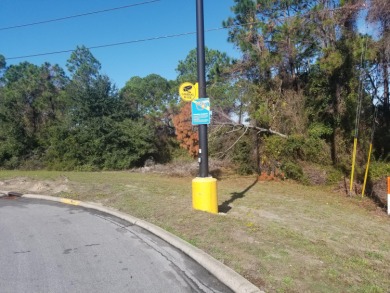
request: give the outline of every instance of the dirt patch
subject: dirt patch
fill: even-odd
[[[303,163],[301,163],[303,172],[307,179],[310,185],[322,185],[326,184],[327,180],[327,173],[324,169],[317,166]]]
[[[140,173],[151,173],[162,174],[166,176],[181,177],[197,177],[199,170],[199,164],[196,162],[189,163],[177,162],[167,164],[154,164],[139,168],[132,169],[131,172]],[[214,160],[209,160],[209,172],[212,177],[219,179],[230,176],[234,174],[233,168],[230,163],[226,161]]]
[[[365,189],[365,196],[371,198],[378,208],[384,209],[388,206],[387,199],[387,178],[386,176],[374,182],[368,182]],[[350,182],[349,178],[344,177],[344,179],[337,184],[333,190],[338,193],[348,196],[357,196],[361,197],[362,195],[363,184],[358,182],[354,182],[352,186],[352,193],[350,190]]]
[[[56,195],[65,192],[69,192],[70,188],[68,185],[68,181],[66,178],[60,179],[53,181],[52,180],[36,181],[26,177],[19,177],[0,181],[0,189],[10,191],[16,191],[24,193],[41,194],[45,194]]]
[[[373,199],[377,201],[378,203],[379,204],[384,207],[387,207],[388,203],[387,202],[387,177],[383,177],[372,184],[370,195]]]

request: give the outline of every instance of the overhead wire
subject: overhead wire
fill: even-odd
[[[58,21],[100,13],[116,10],[123,9],[136,6],[143,5],[155,2],[159,2],[161,0],[151,0],[119,7],[112,8],[96,11],[70,16],[54,19],[25,24],[6,27],[0,28],[0,31],[3,30],[20,28],[24,27],[53,22]],[[87,47],[87,49],[94,49],[124,45],[128,44],[144,42],[178,37],[196,34],[196,30],[191,32],[188,32],[169,35],[152,37],[143,39],[126,41],[115,43],[99,45]],[[13,57],[6,57],[5,60],[11,60],[29,58],[51,55],[74,52],[76,49],[67,49],[63,50],[19,56]],[[205,32],[209,32],[227,29],[249,25],[258,24],[261,22],[259,21],[238,24],[224,25],[226,26],[210,29],[206,29]],[[307,12],[302,15],[309,15],[313,12]],[[339,9],[331,9],[328,11],[335,11]]]
[[[118,7],[109,8],[101,10],[94,11],[73,15],[67,16],[46,20],[38,21],[30,23],[0,27],[0,31],[4,30],[8,30],[21,28],[25,27],[38,25],[48,23],[62,21],[74,18],[82,17],[97,14],[118,10],[125,9],[132,7],[154,3],[162,0],[150,0],[148,1],[140,2],[122,6]],[[309,16],[313,14],[317,14],[318,12],[308,11],[299,15],[301,17],[305,16]],[[338,7],[340,8],[327,9],[327,12],[331,12],[342,11],[345,7]],[[360,8],[363,4],[357,4],[348,8],[356,9]],[[298,15],[293,15],[295,16],[284,17],[285,20],[293,18]],[[258,23],[257,21],[252,23],[246,23],[241,25],[249,25]]]
[[[124,6],[112,8],[96,11],[89,12],[81,14],[69,16],[48,20],[40,21],[32,23],[5,27],[0,28],[0,31],[4,30],[13,29],[36,25],[59,21],[74,18],[86,16],[116,10],[157,2],[162,0],[150,0],[145,2],[136,3]],[[116,46],[157,40],[171,38],[179,37],[183,36],[196,34],[196,32],[184,32],[186,33],[181,33],[163,36],[152,37],[143,39],[126,41],[122,42],[107,44],[100,45],[87,47],[87,49],[93,49]],[[13,57],[6,57],[5,60],[13,60],[18,59],[38,57],[42,56],[59,54],[64,53],[69,53],[75,51],[74,49],[66,49],[64,50],[56,51],[19,56]],[[248,25],[259,24],[261,21],[256,21],[240,24],[235,24],[227,25],[222,27],[205,30],[205,32],[209,32],[214,31],[227,29],[236,27],[240,27]],[[313,14],[312,12],[306,12],[300,16]],[[335,11],[339,9],[331,9],[328,11]]]
[[[90,50],[95,49],[109,47],[124,45],[129,44],[145,42],[158,40],[165,39],[180,37],[185,36],[192,35],[196,34],[196,31],[190,31],[192,32],[187,32],[174,34],[157,36],[153,37],[135,40],[132,40],[114,43],[86,47]],[[64,50],[56,51],[41,53],[12,57],[6,57],[5,60],[10,60],[30,58],[57,54],[74,52],[76,49],[66,49]],[[241,25],[234,25],[230,26],[208,29],[206,29],[205,32],[209,32],[227,29],[238,26],[243,26]]]
[[[110,8],[106,9],[79,14],[68,16],[57,18],[46,20],[29,23],[4,27],[0,27],[0,31],[21,28],[31,26],[55,22],[62,21],[74,18],[82,17],[90,15],[98,14],[117,10],[126,9],[132,7],[144,5],[156,2],[158,2],[161,0],[151,0],[147,1],[136,3],[131,4],[119,7]]]
[[[97,11],[89,12],[81,14],[70,16],[49,20],[43,21],[27,24],[0,28],[0,32],[2,30],[30,26],[40,24],[68,19],[78,17],[110,11],[122,9],[135,6],[147,4],[160,1],[161,0],[151,0],[119,7],[106,9]],[[87,47],[87,49],[95,49],[118,46],[137,43],[166,39],[179,37],[196,34],[196,31],[192,31],[190,32],[180,33],[162,36],[159,36],[136,40],[127,41],[108,44],[99,45]],[[5,60],[11,60],[29,58],[37,57],[67,53],[74,52],[76,49],[66,49],[62,50],[42,53],[32,54],[20,56],[10,57],[6,57]],[[262,23],[259,21],[254,21],[246,23],[226,25],[222,27],[214,28],[205,30],[205,33],[215,31],[228,29],[238,27]],[[306,13],[302,15],[308,15],[312,13]]]

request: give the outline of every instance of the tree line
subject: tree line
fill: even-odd
[[[274,129],[288,135],[287,140],[276,136],[264,137],[262,147],[263,159],[283,162],[292,165],[300,160],[336,166],[347,173],[351,167],[351,154],[354,136],[359,138],[358,159],[361,166],[367,160],[367,149],[374,129],[374,155],[376,159],[388,161],[390,152],[389,80],[390,34],[390,2],[383,0],[364,1],[360,0],[300,0],[292,1],[288,0],[266,1],[235,0],[235,5],[231,8],[235,15],[223,23],[229,30],[229,41],[233,42],[243,53],[243,58],[231,68],[231,74],[241,86],[239,105],[245,107],[254,126],[269,129]],[[376,36],[359,33],[359,21],[363,19],[376,27]]]
[[[173,97],[166,92],[170,83],[158,75],[149,75],[139,83],[137,78],[132,78],[127,85],[136,85],[131,94],[127,94],[126,88],[120,91],[112,84],[108,77],[100,73],[101,65],[86,47],[78,47],[71,55],[66,65],[70,76],[66,75],[63,69],[58,66],[46,63],[40,66],[25,62],[5,68],[1,78],[0,99],[0,165],[4,168],[13,168],[24,167],[69,170],[126,169],[138,165],[149,156],[156,153],[159,148],[158,129],[151,119],[144,119],[144,115],[152,117],[167,107]],[[162,91],[155,91],[156,87]]]
[[[390,158],[389,64],[390,56],[390,3],[386,0],[310,0],[286,0],[270,1],[235,0],[232,9],[234,16],[222,23],[228,31],[228,39],[242,52],[242,57],[234,60],[218,50],[206,49],[207,94],[211,99],[213,113],[209,133],[209,150],[212,157],[231,160],[236,163],[238,172],[248,173],[280,168],[291,178],[299,179],[303,177],[302,162],[331,166],[348,173],[350,168],[353,139],[358,138],[358,164],[364,165],[372,136],[374,161],[388,162]],[[185,60],[179,61],[176,80],[168,80],[154,73],[144,77],[131,77],[122,89],[117,89],[107,76],[100,73],[100,64],[86,47],[79,46],[71,55],[66,65],[68,76],[60,66],[47,63],[40,66],[25,62],[7,67],[4,57],[0,55],[0,168],[45,168],[71,170],[125,169],[143,165],[144,161],[152,155],[157,162],[168,162],[180,153],[179,148],[185,148],[192,157],[197,155],[197,130],[190,125],[189,104],[180,102],[177,91],[180,82],[197,80],[196,49],[190,51]],[[376,27],[376,36],[359,33],[359,20],[363,18]]]

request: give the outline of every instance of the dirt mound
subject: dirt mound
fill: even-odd
[[[53,195],[58,194],[62,192],[69,192],[69,187],[67,183],[68,180],[65,178],[59,180],[53,181],[35,181],[30,178],[20,177],[10,179],[1,181],[0,182],[0,190],[12,191],[16,190],[23,193],[44,194],[49,194]]]
[[[379,203],[378,204],[384,207],[387,207],[388,203],[387,202],[387,177],[382,177],[381,179],[374,182],[370,188],[370,196],[375,200]]]
[[[156,173],[163,174],[176,177],[197,177],[199,170],[199,165],[197,161],[190,162],[175,162],[167,164],[157,164],[140,168],[136,168],[131,170],[131,172],[150,173]],[[228,162],[219,160],[209,159],[209,172],[211,176],[218,179],[224,176],[228,176],[234,174],[234,169],[232,165]]]
[[[314,165],[305,163],[301,163],[302,168],[303,172],[307,179],[310,185],[323,185],[327,183],[327,178],[328,174],[327,174],[326,170],[325,170],[319,166]]]

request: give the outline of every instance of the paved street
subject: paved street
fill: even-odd
[[[0,293],[47,292],[177,292],[232,292],[222,284],[194,261],[164,241],[139,227],[107,214],[75,206],[40,200],[0,197]]]

